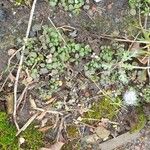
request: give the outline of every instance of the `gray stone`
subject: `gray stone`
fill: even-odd
[[[112,150],[122,145],[132,141],[132,140],[136,140],[135,139],[140,137],[140,133],[135,133],[131,134],[128,132],[126,133],[121,135],[108,141],[104,142],[99,145],[99,148],[102,150]]]

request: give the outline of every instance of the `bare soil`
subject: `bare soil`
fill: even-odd
[[[42,0],[38,0],[35,11],[33,21],[33,25],[40,24],[44,25],[46,24],[51,25],[48,19],[49,16],[57,27],[66,26],[70,26],[74,28],[77,34],[76,36],[72,37],[67,32],[66,34],[72,38],[79,42],[83,42],[89,44],[95,53],[99,53],[99,45],[105,44],[110,41],[103,38],[106,35],[114,35],[123,37],[127,34],[129,30],[128,26],[130,22],[135,21],[135,17],[130,15],[129,12],[128,0],[103,0],[98,3],[94,3],[94,1],[90,0],[90,9],[86,10],[82,9],[82,10],[79,16],[75,16],[68,12],[65,12],[62,8],[58,8],[54,9],[50,8],[46,1]],[[20,46],[16,44],[20,40],[25,36],[29,16],[30,12],[30,7],[25,6],[21,6],[17,7],[12,3],[8,0],[1,0],[0,4],[0,8],[5,14],[4,19],[0,19],[0,72],[4,71],[7,66],[7,62],[8,58],[7,53],[10,48],[17,48]],[[149,127],[149,123],[141,133],[141,136],[129,143],[119,147],[114,150],[150,150],[150,144],[148,140],[150,138]],[[136,122],[136,113],[133,108],[126,111],[122,111],[116,120],[117,122],[122,123],[120,131],[120,134],[130,130],[130,126]],[[32,115],[28,113],[30,108],[28,103],[25,103],[24,108],[19,115],[20,119],[20,124],[24,124],[28,119]],[[146,106],[142,109],[149,115],[149,106]],[[30,35],[32,38],[35,34],[32,28]],[[4,103],[0,101],[1,108],[4,109]],[[50,132],[47,137],[51,137]],[[60,92],[59,94],[65,94]],[[99,148],[95,148],[98,150]]]

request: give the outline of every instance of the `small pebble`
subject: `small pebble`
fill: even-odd
[[[73,30],[75,31],[69,33],[69,35],[73,38],[77,37],[77,30]]]
[[[84,5],[83,8],[85,10],[89,10],[90,8],[90,6],[88,5]]]

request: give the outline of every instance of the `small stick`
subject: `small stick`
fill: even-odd
[[[29,19],[28,25],[26,33],[25,42],[22,48],[22,52],[18,68],[15,81],[14,86],[14,107],[13,116],[14,122],[18,131],[19,129],[20,131],[19,126],[17,122],[16,116],[17,106],[17,96],[18,82],[20,74],[22,67],[24,55],[24,53],[26,46],[27,40],[29,36],[29,33],[31,28],[33,17],[34,12],[35,8],[35,7],[37,0],[34,0],[32,6]]]
[[[54,114],[64,115],[61,113],[61,112],[49,110],[45,110],[41,108],[33,108],[36,110],[49,113]]]
[[[37,113],[33,115],[26,123],[21,129],[19,129],[16,135],[17,136],[29,126],[35,119],[38,115],[40,113]]]

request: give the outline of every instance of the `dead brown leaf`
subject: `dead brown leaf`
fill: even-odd
[[[13,101],[14,103],[13,98],[13,93],[9,93],[11,94],[6,95],[6,99],[7,111],[8,114],[13,114],[13,108],[14,104]]]
[[[133,51],[137,51],[141,49],[140,47],[140,43],[135,42],[135,44],[134,42],[130,50]],[[141,63],[145,65],[148,61],[148,57],[146,56],[141,57],[143,56],[137,58],[140,62]]]
[[[51,126],[48,126],[38,129],[40,132],[45,132],[53,127]]]

